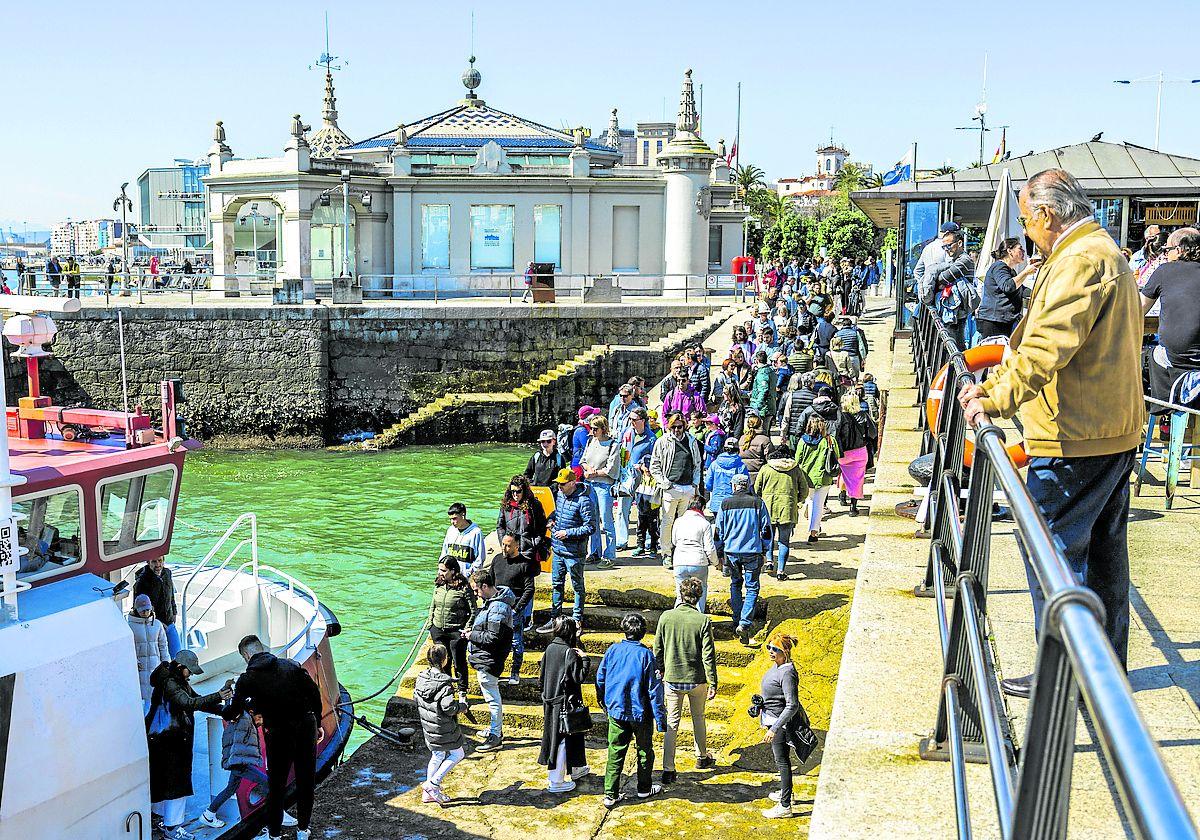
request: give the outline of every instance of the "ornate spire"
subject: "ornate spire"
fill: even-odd
[[[620,149],[620,132],[618,120],[618,109],[612,108],[609,126],[604,138],[605,145],[615,149]]]
[[[688,68],[685,72],[676,127],[678,132],[684,132],[695,135],[698,129],[699,119],[695,101],[692,80],[692,70]]]
[[[332,73],[328,66],[326,69],[325,88],[325,92],[322,115],[324,125],[327,126],[337,127],[337,121],[338,113],[336,109],[336,101]]]
[[[310,144],[313,158],[334,158],[341,149],[352,144],[351,140],[338,126],[338,112],[336,108],[336,98],[331,70],[327,62],[326,67],[324,100],[322,115],[323,125],[312,137]]]
[[[486,103],[476,95],[475,90],[480,86],[482,78],[480,72],[474,67],[476,59],[473,54],[469,59],[469,67],[463,74],[461,78],[463,84],[467,89],[467,95],[461,103],[473,107],[483,107]]]

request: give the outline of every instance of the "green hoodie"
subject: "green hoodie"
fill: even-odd
[[[807,476],[798,469],[796,460],[790,457],[770,459],[758,472],[754,489],[767,506],[771,522],[780,525],[794,524],[798,519],[799,499],[806,493],[808,485]]]

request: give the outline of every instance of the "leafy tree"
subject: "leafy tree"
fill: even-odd
[[[816,232],[816,248],[826,247],[830,259],[839,260],[844,257],[855,260],[869,256],[875,246],[875,228],[866,215],[856,208],[835,211],[818,222]]]
[[[780,217],[779,221],[764,233],[762,256],[764,261],[781,260],[788,263],[793,259],[804,261],[813,256],[816,240],[816,227],[813,219],[793,212],[789,212]]]
[[[846,162],[836,176],[834,186],[835,190],[847,195],[848,193],[861,188],[865,180],[865,173],[861,166],[853,162]]]
[[[738,185],[739,195],[744,198],[754,189],[763,186],[765,174],[762,169],[752,164],[738,165],[734,171],[734,182]]]
[[[879,244],[879,252],[888,249],[898,249],[898,232],[897,228],[887,228],[883,233],[882,239]]]

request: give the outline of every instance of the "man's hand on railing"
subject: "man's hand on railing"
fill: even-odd
[[[986,394],[979,384],[967,384],[961,389],[958,395],[958,400],[964,411],[964,417],[969,427],[974,428],[992,422],[984,411],[981,400]]]

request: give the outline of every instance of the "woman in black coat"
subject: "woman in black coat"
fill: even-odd
[[[570,617],[560,617],[555,620],[552,639],[542,657],[540,667],[540,682],[544,714],[542,740],[538,763],[548,767],[549,777],[548,792],[565,792],[575,788],[576,780],[591,773],[587,763],[583,734],[570,735],[560,732],[560,714],[568,698],[572,699],[572,705],[582,705],[582,686],[588,675],[589,661],[587,654],[579,647],[577,623]]]
[[[977,328],[982,339],[1000,336],[1009,337],[1022,317],[1024,301],[1028,294],[1023,283],[1037,270],[1034,266],[1025,267],[1019,274],[1015,269],[1027,261],[1023,240],[1016,238],[1007,238],[991,253],[994,261],[986,272],[982,289],[980,305],[976,313]]]
[[[547,518],[540,502],[533,494],[529,480],[523,475],[515,475],[511,480],[505,493],[498,516],[496,534],[498,540],[509,534],[517,538],[521,557],[531,564],[537,565],[549,547],[546,537]]]
[[[192,769],[195,711],[217,713],[225,700],[232,696],[229,686],[202,697],[188,684],[191,675],[202,673],[193,651],[183,650],[172,661],[161,663],[151,674],[149,680],[153,691],[147,721],[148,732],[160,704],[165,703],[170,715],[170,722],[163,731],[148,735],[150,783],[150,796],[155,812],[162,815],[164,828],[169,833],[182,824],[187,798],[193,794]]]

